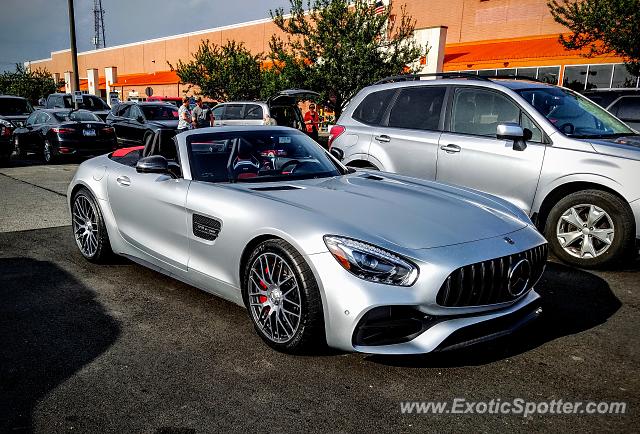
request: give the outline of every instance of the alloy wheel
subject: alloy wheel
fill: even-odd
[[[52,158],[52,152],[51,145],[49,141],[46,141],[45,140],[43,153],[45,162],[50,162]]]
[[[96,213],[93,205],[85,195],[78,195],[75,200],[73,205],[72,214],[73,229],[76,242],[83,255],[90,258],[94,256],[98,249],[98,225]]]
[[[601,208],[592,204],[580,204],[571,207],[563,213],[556,226],[556,235],[560,245],[569,255],[583,259],[587,259],[599,257],[607,251],[613,242],[615,231],[613,221],[608,213]]]
[[[298,282],[292,269],[282,257],[274,253],[266,252],[257,257],[251,265],[248,289],[250,311],[255,322],[266,337],[276,343],[287,343],[294,337],[300,326],[301,316],[301,294]]]

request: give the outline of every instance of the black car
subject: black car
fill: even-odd
[[[610,90],[595,90],[585,91],[583,94],[601,106],[620,119],[635,130],[640,131],[640,89],[616,89]]]
[[[33,112],[33,108],[27,100],[21,97],[13,96],[0,95],[0,166],[8,163],[13,150],[12,136],[15,129],[23,125],[28,116]]]
[[[105,101],[97,96],[93,95],[83,94],[83,102],[79,104],[79,108],[91,111],[104,121],[109,113],[110,108]],[[63,108],[70,109],[75,108],[75,105],[72,94],[64,93],[56,93],[48,95],[44,108],[49,109]]]
[[[107,117],[107,123],[115,129],[119,146],[129,146],[146,145],[156,137],[156,135],[166,137],[175,135],[178,124],[178,107],[169,103],[145,103],[125,102],[114,107]]]
[[[77,110],[59,109],[51,110],[46,109],[33,112],[27,119],[24,126],[14,130],[14,146],[19,158],[23,158],[29,153],[37,153],[47,164],[62,157],[98,155],[109,152],[118,147],[114,130],[93,113],[86,110]]]

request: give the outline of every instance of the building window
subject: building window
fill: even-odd
[[[577,66],[565,66],[563,82],[563,86],[578,91],[583,91],[585,88],[586,80],[588,69],[588,65],[581,65]]]
[[[634,88],[638,86],[638,78],[630,74],[624,64],[615,64],[613,71],[613,77],[611,87],[614,88]]]
[[[538,80],[545,83],[557,85],[559,82],[559,78],[560,68],[558,65],[553,67],[542,67],[538,68],[538,72],[537,77]]]
[[[611,82],[613,69],[613,65],[589,65],[587,78],[586,89],[605,88],[611,88]]]

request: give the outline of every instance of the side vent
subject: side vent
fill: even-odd
[[[217,220],[197,214],[193,214],[193,232],[195,236],[206,240],[211,241],[215,240],[218,236],[221,229],[221,223]]]
[[[277,191],[292,190],[296,190],[301,189],[300,187],[288,185],[277,185],[275,186],[258,187],[250,188],[250,189],[254,191]]]

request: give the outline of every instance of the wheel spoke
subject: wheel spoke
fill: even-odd
[[[583,233],[580,231],[573,231],[571,232],[561,233],[557,234],[558,240],[559,240],[562,247],[566,247],[570,245],[582,237]]]
[[[593,205],[591,205],[589,209],[589,215],[588,213],[587,223],[588,227],[594,227],[598,221],[600,221],[606,214],[603,210]]]
[[[581,250],[581,256],[584,257],[588,254],[592,257],[594,258],[597,256],[592,242],[591,241],[590,237],[588,235],[584,235],[583,238]]]
[[[585,222],[581,219],[576,210],[575,207],[573,207],[565,213],[562,217],[563,220],[576,227],[576,228],[580,228],[584,227]]]
[[[591,235],[609,246],[612,242],[614,231],[613,229],[595,229],[590,231],[590,235]]]

